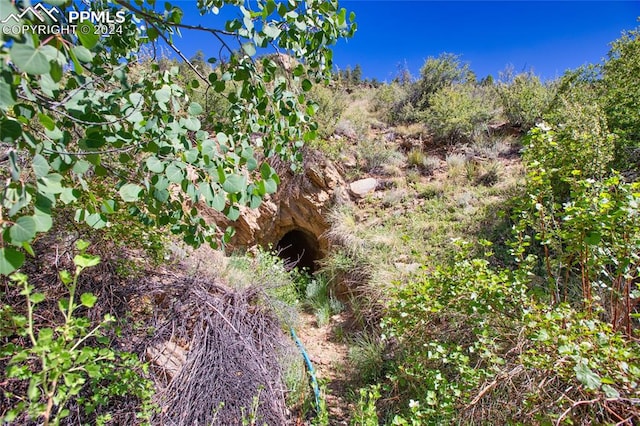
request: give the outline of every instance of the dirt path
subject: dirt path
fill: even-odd
[[[351,410],[346,396],[348,375],[347,370],[347,362],[348,346],[335,336],[334,330],[336,326],[345,322],[344,314],[334,315],[328,324],[318,328],[315,316],[307,313],[301,313],[298,331],[298,336],[305,348],[316,371],[317,377],[320,383],[326,383],[326,401],[329,414],[330,425],[347,425]]]

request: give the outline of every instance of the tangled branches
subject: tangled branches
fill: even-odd
[[[284,375],[282,359],[292,347],[289,338],[283,333],[279,320],[264,303],[258,303],[263,292],[256,286],[241,290],[231,290],[210,282],[197,282],[189,286],[179,305],[174,305],[173,312],[164,330],[172,330],[172,338],[183,339],[190,335],[189,353],[182,368],[171,380],[161,396],[162,411],[158,416],[157,423],[169,425],[213,425],[267,424],[282,425],[289,423],[285,401],[286,387],[282,379]],[[166,334],[163,339],[169,340]]]

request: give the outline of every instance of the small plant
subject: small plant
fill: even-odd
[[[440,159],[431,155],[427,156],[421,149],[417,149],[413,148],[407,155],[407,163],[409,163],[409,166],[418,169],[423,174],[428,175],[432,174],[434,170],[440,166]]]
[[[384,360],[383,355],[385,344],[376,336],[366,333],[357,336],[349,349],[348,358],[357,373],[357,380],[361,383],[367,384],[374,383],[382,377]]]
[[[489,187],[495,185],[499,181],[501,169],[501,164],[496,161],[491,161],[483,164],[480,168],[478,175],[474,178],[473,183],[476,185],[481,185]]]
[[[75,245],[79,252],[73,259],[76,268],[73,274],[67,271],[60,272],[60,279],[68,291],[68,298],[60,299],[57,303],[64,322],[53,328],[39,326],[36,322],[36,306],[46,300],[45,294],[38,292],[29,284],[27,275],[16,273],[11,276],[11,281],[22,289],[20,294],[25,296],[27,317],[12,315],[14,327],[27,338],[28,344],[24,347],[8,342],[1,350],[2,354],[13,354],[7,365],[6,373],[8,378],[28,382],[27,395],[17,395],[7,392],[6,397],[19,400],[7,413],[2,421],[7,422],[28,418],[41,421],[45,426],[59,424],[61,420],[70,415],[70,405],[74,400],[88,416],[97,413],[100,407],[108,405],[114,397],[133,396],[140,401],[140,417],[148,421],[153,411],[151,400],[153,393],[152,383],[139,374],[147,369],[133,354],[115,351],[107,346],[109,340],[101,335],[101,330],[115,319],[108,314],[98,325],[92,326],[87,318],[76,314],[79,308],[89,309],[96,303],[97,297],[91,293],[84,293],[77,297],[78,278],[84,269],[100,264],[100,258],[86,253],[89,244],[80,240]],[[110,414],[101,414],[94,420],[98,425],[110,420]]]
[[[304,302],[308,309],[312,310],[316,316],[317,323],[319,327],[326,325],[329,322],[331,315],[341,312],[344,308],[343,304],[336,299],[329,288],[329,282],[327,278],[321,274],[310,278],[306,285]]]
[[[318,404],[316,408],[316,415],[311,423],[314,426],[329,426],[329,413],[326,401],[326,385],[322,384],[320,387],[320,396],[317,400]]]
[[[455,180],[464,174],[467,161],[466,157],[461,154],[454,154],[456,153],[447,155],[446,160],[447,169],[448,177]]]
[[[358,143],[357,150],[357,154],[360,159],[364,161],[366,168],[369,172],[380,172],[385,166],[400,165],[403,163],[403,156],[393,147],[386,146],[385,141],[365,139]]]
[[[423,165],[426,159],[426,157],[424,153],[421,149],[413,149],[408,153],[407,158],[407,159],[409,166],[411,166],[421,168]]]
[[[349,424],[352,426],[378,426],[379,422],[376,407],[376,403],[380,397],[380,385],[373,385],[366,388],[359,389],[359,398]]]

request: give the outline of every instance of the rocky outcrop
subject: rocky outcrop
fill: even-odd
[[[230,243],[230,248],[247,248],[255,245],[275,247],[286,234],[294,230],[303,232],[316,239],[318,243],[319,258],[323,256],[328,248],[328,240],[322,236],[329,226],[325,217],[329,210],[334,204],[343,202],[349,198],[345,182],[337,168],[320,154],[308,150],[304,155],[303,173],[294,174],[283,166],[279,173],[281,184],[276,193],[266,198],[258,209],[241,208],[241,215],[237,221],[230,223],[216,211],[203,207],[201,213],[215,221],[222,227],[229,225],[235,227],[235,234]]]

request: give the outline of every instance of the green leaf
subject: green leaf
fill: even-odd
[[[63,203],[68,204],[75,202],[78,198],[80,194],[80,193],[77,189],[69,188],[63,188],[61,192],[60,193],[60,199]]]
[[[276,39],[281,33],[282,31],[277,27],[270,25],[266,25],[263,27],[263,31],[266,36],[272,39]]]
[[[79,23],[75,32],[79,40],[83,46],[87,49],[91,49],[97,44],[99,40],[99,36],[96,32],[95,28],[91,21],[86,20]]]
[[[12,244],[19,244],[26,241],[26,242],[31,241],[35,237],[37,228],[36,223],[32,217],[26,216],[18,218],[14,225],[10,229],[10,236]]]
[[[49,173],[50,169],[49,163],[47,161],[43,156],[39,154],[35,154],[32,160],[32,167],[37,178],[45,176]]]
[[[52,118],[45,114],[39,112],[38,116],[40,123],[47,129],[51,131],[56,127],[56,123],[55,122]]]
[[[620,397],[620,393],[614,388],[608,384],[603,384],[602,387],[603,392],[604,392],[606,397],[609,398],[618,398]]]
[[[83,46],[76,46],[72,48],[72,50],[78,60],[81,62],[90,63],[93,59],[93,53]]]
[[[234,221],[238,219],[240,215],[240,211],[238,207],[236,206],[229,206],[229,208],[226,214],[226,216],[229,220]]]
[[[95,304],[97,300],[97,297],[91,293],[83,293],[81,296],[81,304],[87,307],[88,308],[92,308]]]
[[[253,42],[247,42],[246,44],[245,42],[242,46],[243,51],[249,56],[254,56],[256,53],[256,48]]]
[[[85,268],[98,265],[100,262],[100,257],[86,254],[80,254],[75,256],[73,260],[75,265],[82,268]]]
[[[224,195],[220,192],[217,192],[210,201],[209,204],[211,207],[220,212],[224,210],[226,204],[226,200]]]
[[[304,79],[301,84],[302,88],[305,92],[311,90],[312,86],[312,84],[308,79]]]
[[[75,247],[78,251],[83,252],[90,246],[90,243],[88,241],[80,239],[81,240],[77,240],[75,244]]]
[[[106,226],[107,224],[106,218],[101,214],[99,213],[95,213],[88,215],[85,219],[85,223],[91,227],[95,229],[100,229]]]
[[[29,301],[30,299],[31,303],[36,304],[43,302],[46,298],[45,294],[43,293],[34,293],[29,296]]]
[[[20,267],[21,267],[25,259],[24,254],[12,248],[6,247],[8,248],[0,248],[0,274],[4,275],[8,275],[10,274]]]
[[[588,232],[585,238],[585,242],[589,245],[596,245],[600,243],[601,239],[601,233],[597,231],[590,231],[592,232]]]
[[[38,210],[36,210],[36,214],[33,217],[36,227],[36,232],[46,232],[50,230],[52,226],[52,217],[47,214],[38,213]]]
[[[32,379],[29,382],[28,390],[27,391],[27,395],[30,401],[35,401],[39,400],[41,393],[38,385],[38,381],[34,378],[30,378]]]
[[[203,109],[201,105],[198,103],[194,102],[190,104],[188,110],[189,114],[194,115],[198,115],[202,113]]]
[[[184,178],[184,174],[183,169],[174,163],[171,163],[167,168],[165,173],[167,177],[168,180],[174,183],[181,183]]]
[[[123,201],[128,202],[135,202],[139,200],[139,196],[143,189],[141,186],[134,184],[126,184],[119,189],[119,194],[123,200]]]
[[[13,182],[14,181],[20,181],[21,171],[21,169],[19,165],[18,166],[19,161],[15,150],[10,150],[8,154],[9,163],[9,167]]]
[[[601,380],[599,376],[589,368],[589,366],[584,362],[580,362],[573,368],[576,374],[576,378],[589,389],[593,390],[597,390],[601,385]]]
[[[13,119],[5,118],[0,123],[0,141],[7,143],[12,143],[19,138],[22,134],[22,128],[19,122]]]
[[[196,162],[198,158],[199,152],[197,148],[193,148],[183,153],[185,154],[184,155],[184,160],[188,163],[192,164]]]
[[[104,200],[102,203],[101,207],[101,211],[107,214],[111,214],[115,213],[116,209],[116,204],[115,200]]]
[[[76,162],[75,163],[72,168],[73,172],[77,174],[77,175],[81,175],[85,174],[90,168],[92,164],[87,161],[84,160],[80,160]]]
[[[155,156],[152,156],[147,158],[145,162],[149,171],[153,172],[154,173],[161,173],[163,172],[165,167],[164,162],[163,162]]]
[[[99,366],[92,364],[88,364],[88,363],[84,365],[85,370],[87,371],[87,375],[91,378],[96,378],[100,376],[101,375],[101,371]]]
[[[50,66],[48,58],[40,50],[25,44],[15,43],[11,49],[10,54],[11,59],[16,66],[26,73],[36,75],[47,74],[50,70]]]
[[[65,270],[63,270],[59,272],[59,277],[63,284],[66,285],[70,284],[73,280],[69,271]]]
[[[196,131],[200,129],[201,125],[200,121],[196,118],[192,117],[189,117],[181,119],[181,124],[183,124],[185,128],[186,128],[191,131]]]
[[[246,188],[246,178],[247,177],[235,174],[232,174],[227,176],[222,186],[223,190],[228,193],[236,193],[244,191]]]
[[[35,253],[33,249],[29,243],[27,242],[23,242],[21,245],[21,246],[27,253],[33,257],[35,257]]]
[[[0,79],[0,108],[5,110],[11,107],[15,104],[17,99],[14,88],[8,83],[3,80],[5,79]]]
[[[161,89],[157,90],[154,94],[155,97],[158,102],[163,104],[168,102],[170,100],[171,96],[171,88],[167,85],[163,85]]]
[[[261,175],[264,179],[269,179],[275,173],[274,171],[269,164],[265,162],[261,165],[260,169]]]
[[[271,179],[266,179],[264,182],[266,194],[272,194],[276,192],[277,190],[277,184],[275,180]]]
[[[50,75],[53,82],[58,83],[60,82],[63,76],[63,66],[57,62],[50,62],[51,69],[50,71]]]

